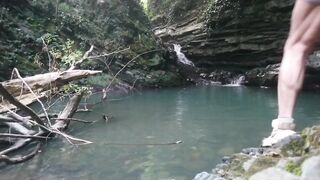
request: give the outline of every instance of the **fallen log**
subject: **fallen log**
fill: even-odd
[[[88,77],[89,76],[101,73],[103,71],[81,70],[69,70],[71,71],[56,72],[52,72],[23,78],[23,79],[31,88],[33,90],[36,92],[42,92],[51,89],[55,87],[59,87],[72,81],[77,80]],[[14,96],[18,96],[22,93],[23,94],[29,93],[29,91],[23,84],[22,80],[20,79],[15,79],[7,81],[1,83],[7,90],[10,94]]]
[[[68,103],[65,107],[61,114],[59,115],[55,123],[52,127],[54,129],[61,130],[65,130],[68,126],[70,122],[71,121],[67,118],[71,118],[74,114],[75,113],[80,102],[82,97],[83,97],[83,93],[79,93],[81,94],[77,94],[70,99]]]
[[[39,131],[38,133],[34,134],[21,133],[21,135],[15,134],[0,133],[0,137],[7,137],[22,138],[15,141],[13,145],[4,150],[0,151],[0,162],[4,162],[8,164],[13,164],[23,162],[31,158],[36,154],[40,147],[26,156],[10,157],[7,154],[20,149],[28,145],[35,140],[47,139],[46,137],[51,138],[50,134],[55,135],[57,134],[62,136],[68,140],[72,144],[89,144],[93,142],[85,140],[76,138],[66,134],[61,131],[66,129],[68,127],[70,120],[76,111],[79,104],[84,93],[80,93],[73,96],[69,101],[62,112],[58,117],[55,123],[51,127],[47,127],[43,125],[38,124],[38,126],[42,127],[43,131]],[[16,124],[23,126],[17,123]]]
[[[41,119],[31,108],[24,105],[14,97],[5,89],[1,83],[0,84],[0,93],[4,99],[8,101],[12,104],[16,106],[16,107],[21,109],[21,110],[25,112],[33,118],[38,124],[43,125],[44,125],[43,121]]]
[[[80,145],[93,143],[89,141],[73,137],[63,132],[68,126],[83,96],[84,92],[74,95],[69,101],[62,112],[57,116],[48,114],[46,108],[39,98],[43,97],[49,93],[55,88],[58,88],[71,81],[76,80],[100,73],[102,71],[78,70],[70,70],[62,72],[54,72],[22,78],[16,68],[14,71],[17,75],[18,79],[16,79],[0,83],[0,112],[9,112],[6,114],[0,114],[0,122],[8,127],[7,133],[0,132],[0,138],[5,142],[9,143],[5,149],[1,149],[0,154],[0,161],[9,164],[19,163],[29,159],[36,155],[41,147],[42,141],[55,137],[55,135],[60,135],[72,144]],[[27,105],[38,100],[44,114],[39,115]],[[11,153],[18,154],[22,148],[31,146],[35,149],[27,155],[21,155],[10,157]],[[26,113],[27,116],[21,116],[11,110],[9,110],[14,107],[21,110]],[[38,143],[36,147],[33,146],[34,142]],[[51,122],[55,122],[52,126]],[[12,128],[14,131],[10,132]],[[37,129],[33,127],[39,127]]]
[[[58,72],[52,72],[23,78],[23,79],[20,78],[7,81],[1,83],[2,86],[23,105],[28,105],[38,100],[39,99],[44,97],[51,93],[51,90],[58,88],[72,81],[77,80],[101,73],[103,71],[79,70],[68,70],[70,71]],[[0,113],[6,112],[10,109],[16,108],[5,101],[0,101],[0,103],[6,106],[6,108],[0,107]],[[33,92],[30,92],[30,89],[26,87],[24,83],[28,84]]]

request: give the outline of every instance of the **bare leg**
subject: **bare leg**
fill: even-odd
[[[270,136],[263,140],[262,146],[270,146],[291,135],[295,134],[294,129],[294,125],[292,117],[293,115],[293,111],[297,95],[302,86],[304,78],[306,60],[308,56],[312,51],[315,44],[320,37],[320,6],[316,6],[308,3],[302,0],[297,0],[292,17],[292,22],[289,36],[286,42],[282,61],[279,74],[278,89],[278,119],[272,121],[273,130]]]
[[[305,63],[308,56],[311,52],[316,42],[319,37],[320,29],[320,6],[315,6],[311,4],[307,3],[302,0],[298,0],[294,9],[292,17],[292,21],[290,33],[285,46],[284,53],[280,69],[279,77],[278,90],[278,104],[279,106],[278,117],[287,117],[291,118],[293,115],[293,111],[297,95],[302,86],[304,77],[305,67]]]
[[[293,34],[291,33],[294,32],[295,32],[301,24],[309,14],[316,6],[313,5],[305,2],[302,0],[297,0],[295,4],[295,6],[293,10],[291,18],[290,31],[289,35]]]

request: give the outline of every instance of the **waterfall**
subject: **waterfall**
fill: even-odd
[[[241,86],[243,82],[245,79],[245,77],[243,76],[239,76],[231,80],[230,84],[225,85],[225,86],[234,87]]]
[[[182,47],[178,44],[173,44],[174,48],[174,52],[175,51],[178,58],[178,61],[182,63],[183,64],[193,66],[195,66],[192,61],[191,61],[185,56],[186,55],[182,53],[181,50]]]

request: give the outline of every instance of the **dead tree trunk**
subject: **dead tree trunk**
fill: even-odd
[[[72,81],[88,77],[97,74],[101,73],[102,71],[78,70],[69,70],[71,71],[58,72],[54,72],[32,76],[21,79],[15,79],[7,81],[1,83],[4,88],[22,104],[27,105],[31,104],[37,100],[33,94],[29,90],[25,85],[26,82],[32,90],[37,96],[39,98],[43,97],[49,93],[48,91],[53,89],[58,88]],[[12,109],[16,107],[9,104],[11,103],[7,103],[6,108],[0,107],[0,113],[9,111],[7,109]],[[4,103],[6,102],[1,102]]]
[[[71,81],[94,75],[102,71],[74,70],[69,70],[71,71],[47,73],[25,78],[16,79],[0,83],[0,95],[2,96],[2,100],[0,103],[0,112],[8,112],[5,114],[0,114],[0,124],[5,125],[14,132],[7,131],[6,129],[4,133],[0,128],[0,142],[6,142],[6,147],[1,149],[0,150],[0,163],[13,164],[23,162],[35,156],[41,148],[42,141],[50,139],[54,137],[54,135],[59,135],[67,140],[72,144],[88,144],[92,142],[73,137],[63,132],[68,126],[72,117],[75,113],[83,95],[83,93],[75,94],[69,101],[58,117],[49,116],[44,107],[45,115],[41,116],[34,112],[27,104],[31,102],[38,101],[43,105],[39,99],[42,93],[54,87],[59,87]],[[34,150],[24,155],[20,155],[20,150],[27,146],[32,146]],[[10,110],[14,107],[29,115],[24,117]],[[26,97],[29,101],[24,101],[20,99],[21,95]],[[17,154],[11,157],[11,153]]]

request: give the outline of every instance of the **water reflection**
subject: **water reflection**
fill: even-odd
[[[185,106],[186,105],[183,100],[183,96],[182,94],[184,90],[180,90],[182,91],[178,91],[176,101],[176,106],[175,117],[177,124],[179,128],[182,128],[182,124],[184,112],[187,111]]]

